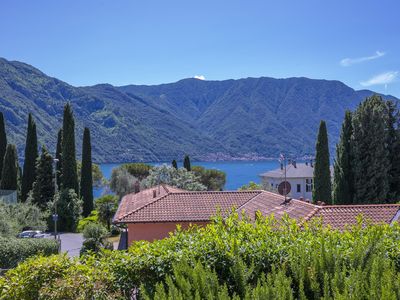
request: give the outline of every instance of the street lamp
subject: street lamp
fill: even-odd
[[[55,159],[53,160],[54,162],[54,214],[52,215],[54,223],[54,234],[56,241],[57,239],[57,223],[58,219],[57,208],[57,192],[58,188],[57,183],[57,164],[59,161],[59,159]]]

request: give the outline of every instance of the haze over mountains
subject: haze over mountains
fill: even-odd
[[[72,103],[76,122],[77,152],[80,153],[83,126],[91,128],[93,156],[97,162],[152,161],[168,161],[182,158],[185,153],[198,160],[277,157],[281,151],[300,157],[314,152],[316,132],[321,118],[327,121],[332,156],[338,138],[345,109],[354,109],[358,103],[374,92],[367,90],[357,91],[338,81],[318,80],[303,78],[276,79],[267,77],[217,81],[206,81],[195,79],[184,79],[174,83],[150,86],[132,85],[119,87],[103,84],[87,87],[74,87],[60,80],[48,76],[30,65],[0,58],[0,110],[4,113],[9,139],[16,144],[22,157],[25,140],[28,113],[32,112],[36,120],[39,140],[53,152],[58,129],[62,126],[63,105],[68,101]],[[397,99],[385,95],[386,99]]]

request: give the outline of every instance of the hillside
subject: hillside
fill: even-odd
[[[332,152],[337,139],[345,109],[354,109],[358,103],[373,92],[365,90],[356,91],[338,81],[316,80],[304,78],[275,79],[271,78],[250,78],[237,80],[209,81],[186,79],[174,83],[150,86],[133,85],[118,87],[105,84],[87,87],[74,87],[57,79],[49,77],[33,67],[20,62],[10,61],[0,58],[0,109],[5,115],[7,130],[11,141],[17,144],[21,156],[23,152],[28,112],[33,112],[37,123],[39,140],[53,150],[55,145],[57,131],[61,125],[63,105],[70,100],[76,119],[77,149],[80,154],[80,143],[84,125],[92,131],[93,155],[97,162],[115,162],[139,160],[150,161],[168,161],[174,158],[180,159],[186,152],[196,159],[227,159],[249,157],[276,157],[282,151],[299,156],[313,152],[317,127],[320,119],[327,120]]]

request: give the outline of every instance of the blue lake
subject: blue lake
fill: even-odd
[[[248,183],[251,181],[258,183],[260,182],[259,174],[274,169],[279,168],[279,163],[276,159],[271,161],[237,161],[215,162],[192,162],[192,166],[197,165],[202,166],[209,169],[215,169],[220,170],[226,173],[227,177],[226,185],[225,186],[225,190],[236,190],[243,185]],[[117,167],[121,164],[99,164],[105,178],[110,179],[113,168]],[[101,189],[94,189],[94,197],[99,197],[102,191]],[[154,165],[158,165],[161,163],[149,163]]]

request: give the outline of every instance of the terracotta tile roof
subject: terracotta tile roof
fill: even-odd
[[[370,204],[372,205],[344,205],[322,206],[319,207],[317,212],[311,218],[321,218],[323,225],[329,225],[333,228],[342,229],[349,225],[356,225],[358,216],[362,215],[365,221],[365,222],[378,223],[385,223],[390,224],[394,219],[400,208],[400,205],[394,204],[386,204],[376,205]]]
[[[398,218],[400,205],[361,205],[319,206],[294,199],[285,204],[283,196],[267,191],[233,191],[211,192],[207,191],[191,192],[164,185],[148,189],[136,194],[129,194],[122,199],[117,212],[114,217],[114,223],[178,222],[196,222],[207,221],[220,209],[223,214],[229,213],[234,206],[239,212],[244,211],[253,220],[258,210],[264,215],[273,215],[279,220],[285,213],[290,217],[302,222],[320,217],[324,225],[329,225],[333,228],[342,229],[347,225],[353,225],[357,223],[357,217],[361,214],[372,223],[384,222],[389,223]],[[154,198],[154,191],[157,192]]]
[[[184,191],[174,188],[165,185],[161,190],[157,197],[153,198],[153,190],[159,190],[155,188],[148,189],[136,194],[129,194],[122,199],[118,210],[114,218],[114,223],[151,222],[195,221],[208,221],[220,209],[222,213],[229,211],[234,207],[240,207],[253,198],[261,193],[260,191],[234,191],[210,192],[206,191],[198,192],[192,192]]]
[[[297,220],[304,220],[306,219],[318,210],[318,207],[307,202],[302,201],[293,199],[287,204],[284,203],[285,199],[284,196],[274,193],[266,191],[262,191],[261,193],[248,202],[242,207],[238,210],[244,210],[250,218],[254,219],[255,213],[259,210],[264,216],[274,214],[275,218],[280,219],[285,213],[289,215],[289,217],[293,218]]]

